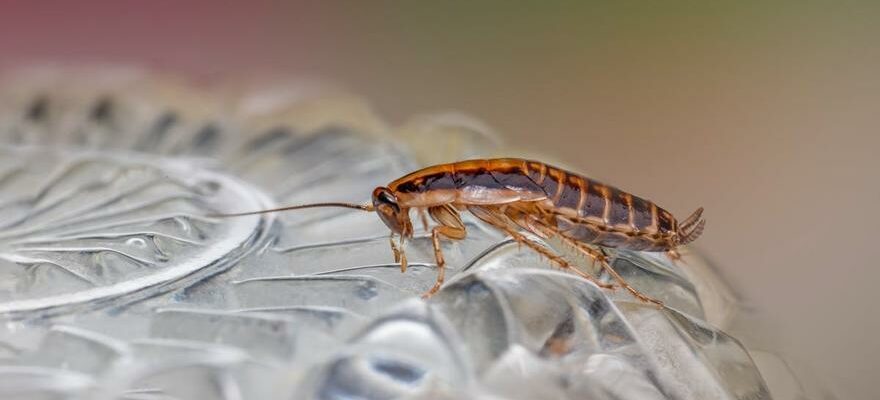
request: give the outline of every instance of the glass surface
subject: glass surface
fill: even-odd
[[[642,291],[667,303],[667,309],[641,303],[624,291],[604,291],[584,279],[552,268],[548,262],[466,215],[467,239],[442,244],[449,268],[446,286],[427,302],[418,297],[434,283],[436,272],[430,240],[420,228],[406,247],[411,266],[404,274],[392,259],[386,227],[373,215],[351,210],[316,210],[221,219],[210,215],[319,201],[366,202],[372,190],[426,163],[499,153],[499,140],[481,125],[456,114],[418,117],[390,136],[388,127],[353,96],[284,84],[222,86],[197,90],[129,70],[73,71],[44,71],[8,80],[0,100],[0,288],[0,398],[93,399],[262,399],[266,398],[375,399],[542,398],[601,399],[819,399],[805,389],[786,361],[767,349],[752,354],[724,330],[741,312],[730,289],[699,256],[688,253],[678,265],[654,253],[613,252],[613,267]],[[562,245],[547,243],[565,255]]]

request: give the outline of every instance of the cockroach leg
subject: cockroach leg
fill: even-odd
[[[610,289],[614,286],[600,282],[594,277],[576,268],[570,264],[565,259],[538,243],[524,236],[508,224],[509,219],[501,213],[485,207],[470,207],[469,210],[479,219],[503,231],[514,239],[518,244],[522,244],[530,248],[534,251],[560,266],[560,268],[573,271],[578,275],[600,287]]]
[[[571,241],[572,246],[573,245],[596,262],[604,269],[623,287],[641,301],[653,303],[659,306],[663,306],[662,302],[644,294],[630,285],[624,278],[611,267],[604,252],[591,246],[579,242]],[[561,238],[564,240],[569,240],[565,238]]]
[[[457,240],[465,237],[466,231],[462,228],[451,226],[440,225],[433,228],[432,231],[432,241],[438,272],[437,278],[432,288],[422,295],[422,298],[428,298],[435,294],[441,287],[445,279],[445,262],[441,248],[440,237],[444,236],[448,238]]]
[[[400,254],[400,258],[401,270],[405,272],[408,266],[408,263],[406,254],[404,246],[405,238],[406,237],[401,235],[400,240],[398,245],[398,249]]]
[[[602,268],[606,270],[620,285],[626,289],[641,301],[653,303],[662,306],[662,302],[645,295],[633,287],[609,265],[605,253],[586,244],[569,238],[564,235],[559,234],[552,229],[544,225],[535,219],[531,219],[529,226],[539,229],[544,235],[556,237],[564,243],[580,251],[590,257],[593,262],[598,262]],[[598,285],[604,287],[609,285],[603,284],[594,279],[589,279]]]
[[[432,229],[432,240],[438,271],[437,279],[433,287],[421,297],[427,298],[433,295],[439,290],[445,279],[445,262],[440,245],[440,238],[441,236],[454,240],[460,240],[465,238],[467,233],[459,214],[453,207],[447,206],[436,206],[428,208],[428,213],[434,221],[440,224]]]
[[[535,220],[530,224],[527,225],[536,230],[545,238],[555,237],[567,244],[569,243],[564,236]],[[602,282],[588,273],[581,271],[576,266],[569,265],[568,268],[572,269],[577,274],[593,283],[601,288],[613,290],[618,287],[615,285]],[[519,226],[525,224],[525,220],[518,224]]]
[[[569,267],[580,276],[588,280],[603,289],[616,290],[619,286],[613,284],[601,282],[597,278],[586,272],[580,270],[574,266]],[[561,235],[557,234],[554,232],[547,232],[549,237],[555,237],[565,242],[565,238]],[[575,248],[577,250],[581,249]]]
[[[539,216],[541,212],[535,212],[528,208],[534,206],[527,203],[525,204],[513,204],[502,210],[511,221],[522,228],[535,234],[545,239],[552,238],[557,238],[567,244],[567,238],[541,220]],[[579,275],[595,284],[601,288],[613,290],[617,288],[615,285],[602,282],[590,274],[582,271],[574,266],[569,266],[573,271]]]
[[[392,232],[389,236],[389,242],[393,255],[394,261],[399,263],[400,259],[400,253],[395,242],[394,241],[394,235]]]
[[[440,227],[435,227],[432,231],[432,242],[435,255],[436,264],[438,269],[437,277],[434,284],[427,292],[422,295],[422,298],[428,298],[437,292],[442,285],[445,279],[445,262],[440,245]]]
[[[394,238],[394,233],[392,233],[389,238],[389,242],[391,247],[394,258],[394,261],[400,263],[401,272],[406,272],[407,267],[408,265],[406,255],[403,249],[403,237],[401,237],[401,242],[399,246],[395,243]]]

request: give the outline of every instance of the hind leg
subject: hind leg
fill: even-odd
[[[547,236],[556,238],[591,258],[594,262],[599,262],[600,266],[605,270],[623,287],[641,301],[653,303],[662,306],[663,303],[644,294],[633,287],[608,264],[606,255],[601,250],[596,248],[581,241],[575,240],[565,235],[559,234],[556,230],[551,228],[532,214],[520,212],[514,208],[510,213],[513,217],[520,221],[520,225],[529,227],[529,229],[537,230]]]
[[[511,236],[518,243],[525,245],[542,256],[546,257],[552,262],[557,264],[563,269],[572,271],[583,278],[588,280],[601,288],[614,289],[613,285],[602,283],[592,276],[578,269],[571,265],[563,258],[546,248],[542,245],[524,236],[515,229],[508,223],[509,218],[503,214],[494,211],[485,207],[469,207],[469,209],[476,217]]]
[[[624,278],[611,267],[604,252],[584,243],[574,242],[573,245],[575,246],[585,254],[590,257],[612,276],[618,283],[632,294],[638,299],[644,302],[648,302],[663,306],[662,302],[644,294],[630,285]]]

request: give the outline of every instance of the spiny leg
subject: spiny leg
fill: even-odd
[[[589,280],[598,286],[605,289],[610,289],[612,290],[617,289],[617,285],[602,282],[588,273],[581,271],[572,265],[571,268],[573,270],[581,276]],[[556,238],[562,241],[567,244],[569,244],[570,240],[564,236],[539,224],[533,224],[537,229],[541,229],[546,236]],[[580,250],[579,248],[575,247],[576,250]]]
[[[457,240],[465,238],[466,234],[466,230],[458,214],[453,208],[449,207],[440,206],[429,208],[429,212],[432,218],[440,224],[432,229],[432,241],[438,272],[437,278],[434,285],[427,292],[422,295],[422,299],[430,297],[438,291],[442,285],[445,279],[445,260],[442,253],[440,240],[440,236],[444,236],[450,239]]]
[[[469,209],[476,217],[489,224],[501,230],[510,236],[518,243],[523,244],[557,264],[563,269],[570,270],[600,287],[613,290],[614,286],[600,282],[592,276],[580,270],[569,264],[566,260],[540,244],[526,237],[510,226],[511,225],[505,222],[509,219],[504,215],[484,207],[470,207]]]
[[[633,287],[620,275],[611,267],[607,261],[607,257],[604,252],[593,247],[584,242],[576,240],[564,235],[558,233],[556,230],[549,227],[532,213],[518,209],[517,205],[513,205],[508,211],[509,216],[521,226],[525,226],[529,229],[533,229],[538,230],[547,236],[554,236],[565,243],[586,254],[595,262],[599,262],[600,266],[610,274],[620,285],[626,289],[641,301],[654,303],[663,306],[662,302],[645,295]],[[673,254],[678,254],[673,251]]]
[[[600,266],[604,269],[623,287],[640,300],[644,302],[648,302],[663,306],[662,302],[644,294],[630,285],[624,278],[611,267],[607,261],[607,257],[603,251],[594,248],[586,244],[578,242],[572,241],[571,244],[593,259],[595,262],[599,262]]]
[[[540,218],[543,216],[541,208],[535,207],[533,203],[513,203],[503,209],[504,214],[514,223],[524,229],[540,236],[545,239],[550,238],[556,238],[567,244],[572,240],[561,234],[558,230],[551,227],[545,218]],[[576,266],[571,266],[571,269],[584,278],[589,280],[598,286],[605,289],[617,289],[616,285],[601,282],[596,278],[590,274],[579,270]]]

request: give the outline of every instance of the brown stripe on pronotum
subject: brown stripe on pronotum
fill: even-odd
[[[520,243],[545,256],[554,263],[604,288],[624,287],[641,301],[663,304],[631,287],[608,263],[602,247],[666,253],[673,258],[677,258],[677,248],[698,238],[705,226],[701,207],[680,223],[670,213],[650,201],[580,175],[536,161],[511,158],[470,160],[432,166],[411,173],[373,191],[371,203],[365,204],[337,203],[318,203],[215,216],[230,217],[318,207],[343,207],[376,213],[391,231],[390,243],[395,260],[405,272],[407,265],[403,242],[414,235],[409,211],[415,210],[421,215],[429,215],[435,225],[430,229],[438,273],[435,283],[422,297],[428,297],[436,293],[444,282],[445,263],[440,247],[441,239],[458,240],[465,238],[466,230],[460,216],[460,211],[467,211],[490,226],[507,234]],[[616,284],[603,283],[534,240],[522,234],[523,229],[540,237],[558,239],[597,263],[612,277]]]

